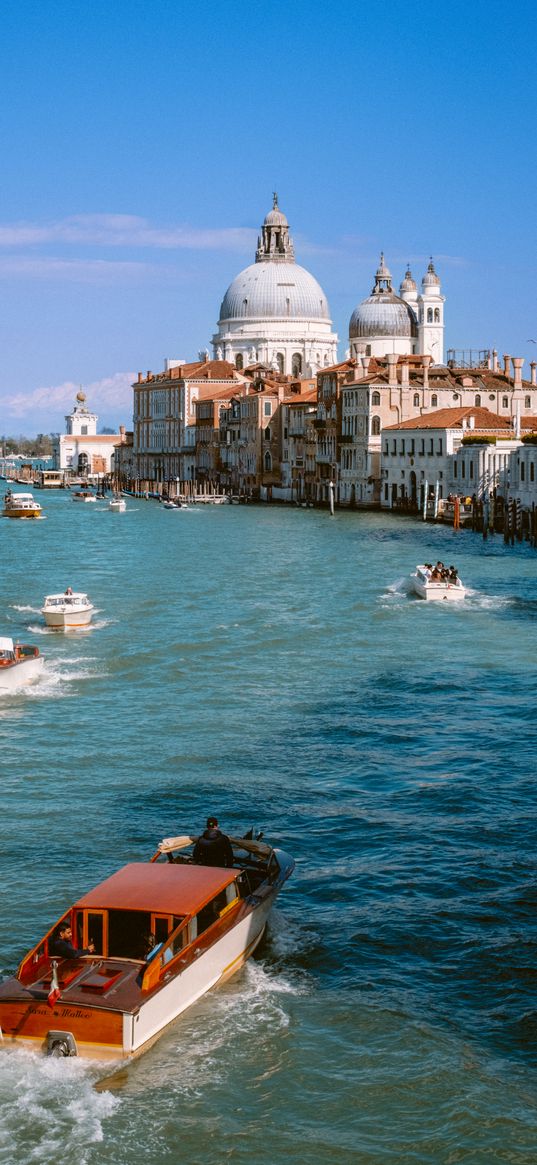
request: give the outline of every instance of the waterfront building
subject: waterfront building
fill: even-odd
[[[420,293],[408,267],[400,286],[398,296],[393,290],[391,273],[381,255],[372,293],[356,307],[352,314],[349,325],[349,349],[351,357],[368,356],[384,357],[388,352],[400,355],[428,355],[434,364],[442,364],[444,356],[444,306],[445,298],[441,293],[441,285],[432,258],[421,282]]]
[[[212,340],[213,353],[216,360],[229,360],[239,369],[261,363],[269,370],[297,377],[313,375],[318,369],[336,362],[338,337],[332,330],[329,306],[323,290],[312,274],[297,264],[287,219],[279,207],[275,193],[272,210],[265,217],[258,240],[255,262],[239,273],[229,286],[223,298],[216,332]]]
[[[72,412],[65,417],[66,433],[53,438],[52,448],[53,468],[58,471],[65,471],[83,476],[102,476],[111,474],[114,449],[125,440],[125,427],[120,425],[118,433],[97,433],[98,414],[90,411],[86,403],[86,395],[81,389],[77,394]]]
[[[193,481],[195,477],[196,457],[196,401],[209,398],[225,389],[230,399],[245,379],[229,361],[212,361],[205,357],[191,364],[168,360],[164,370],[156,375],[150,371],[144,376],[140,372],[134,386],[134,421],[133,460],[135,477],[140,481],[162,484],[179,481]]]

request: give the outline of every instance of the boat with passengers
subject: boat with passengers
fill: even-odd
[[[14,491],[9,489],[4,496],[4,504],[3,517],[22,519],[38,519],[43,517],[42,508],[39,502],[35,501],[32,493],[28,492]]]
[[[417,565],[415,571],[410,580],[413,592],[420,598],[430,601],[459,601],[465,598],[466,590],[454,567],[439,569],[441,564],[434,568],[427,564]]]
[[[46,596],[42,610],[46,625],[51,628],[62,630],[87,626],[91,621],[94,611],[94,606],[86,593],[73,591],[69,586],[65,592],[53,594]]]
[[[293,857],[250,835],[231,839],[230,866],[200,865],[194,859],[196,838],[190,835],[164,839],[149,860],[127,864],[79,898],[24,957],[15,976],[0,983],[0,1026],[4,1044],[12,1042],[55,1055],[101,1058],[130,1058],[145,1050],[171,1022],[200,997],[238,971],[260,942],[276,896],[294,869]],[[57,938],[69,925],[74,941],[69,950]]]

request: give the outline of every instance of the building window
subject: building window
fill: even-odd
[[[435,307],[434,312],[434,322],[436,323],[440,323],[440,309]]]
[[[457,461],[454,461],[453,466],[453,476],[455,480],[457,477],[457,472],[458,468],[457,465]]]
[[[366,356],[371,356],[371,345],[366,345]]]
[[[520,464],[520,478],[521,482],[525,482],[525,464],[523,460]]]
[[[264,404],[264,415],[269,418],[272,414],[272,402],[270,401],[265,401]]]
[[[271,439],[271,432],[270,427],[266,427],[264,431],[264,439],[269,442]]]
[[[404,456],[405,452],[405,440],[403,439],[401,443],[401,452]]]
[[[279,373],[284,373],[284,353],[277,353],[276,358],[276,362]]]
[[[428,307],[427,312],[427,322],[432,324],[433,320],[433,309]]]
[[[84,436],[88,435],[88,426],[86,425],[82,425],[81,428],[81,435]]]
[[[439,437],[438,442],[438,447],[437,451],[439,455],[443,455],[443,439]]]
[[[438,403],[438,399],[436,394],[433,394],[431,398],[431,407],[436,408]]]
[[[237,354],[235,360],[235,366],[237,370],[242,370],[243,368],[243,358],[242,354]]]
[[[371,402],[372,406],[380,406],[381,401],[380,398],[380,392],[376,391],[372,393]]]
[[[264,459],[264,463],[265,471],[270,472],[272,469],[272,458],[270,452],[266,451]]]
[[[469,465],[469,478],[473,480],[474,474],[474,464],[472,460]]]
[[[481,405],[481,397],[479,394],[475,396],[475,405],[476,407],[480,407]]]
[[[413,404],[415,408],[418,408],[420,404],[420,399],[419,394],[415,393],[413,399]]]
[[[526,396],[525,399],[525,408],[531,408],[531,398],[530,396]]]
[[[371,424],[371,435],[379,435],[381,430],[381,422],[379,416],[373,416]]]
[[[465,463],[463,460],[461,463],[461,478],[464,479],[465,477]]]
[[[292,357],[292,375],[295,377],[300,377],[302,370],[302,358],[300,353],[294,353]]]
[[[534,483],[535,477],[535,468],[533,460],[530,464],[530,481]]]
[[[509,407],[509,401],[507,396],[502,397],[502,407],[505,409]]]

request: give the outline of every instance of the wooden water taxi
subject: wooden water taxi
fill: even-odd
[[[43,660],[37,647],[28,645],[15,644],[11,637],[0,637],[0,692],[11,691],[21,687],[37,678],[42,668]]]
[[[88,503],[96,502],[97,499],[95,494],[89,490],[77,490],[71,494],[72,500],[78,502]]]
[[[8,518],[29,519],[37,519],[42,517],[42,508],[39,502],[35,501],[32,493],[8,490],[4,497],[4,503],[3,516]]]
[[[248,838],[229,838],[233,849],[233,867],[226,868],[194,864],[191,846],[198,839],[188,836],[163,840],[150,861],[127,864],[78,900],[23,959],[15,976],[0,984],[0,1027],[4,1043],[12,1042],[58,1056],[80,1056],[100,1059],[133,1057],[147,1048],[167,1025],[205,993],[235,973],[260,943],[274,899],[294,868],[294,860],[284,852]],[[64,943],[57,954],[58,933],[68,923],[77,948],[66,958]]]

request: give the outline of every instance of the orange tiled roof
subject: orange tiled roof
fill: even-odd
[[[475,428],[467,431],[471,433],[477,429],[483,431],[512,430],[512,418],[499,416],[484,408],[472,406],[464,407],[446,408],[413,417],[396,425],[384,427],[383,431],[416,429],[435,429],[462,428],[462,423],[464,419],[474,418]]]

